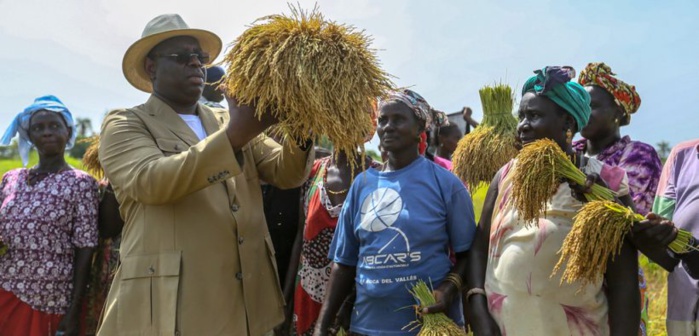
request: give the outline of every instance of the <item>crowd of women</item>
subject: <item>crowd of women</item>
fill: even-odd
[[[523,146],[543,138],[552,139],[589,178],[584,186],[563,180],[536,226],[523,225],[510,201],[516,158],[504,166],[493,178],[486,195],[472,198],[463,183],[450,172],[450,156],[462,134],[416,92],[407,90],[388,93],[378,104],[375,119],[383,163],[366,158],[364,171],[351,170],[350,160],[362,160],[361,153],[334,153],[316,160],[307,181],[298,193],[275,198],[278,203],[298,205],[298,234],[279,238],[287,243],[276,252],[285,258],[278,279],[287,299],[286,322],[275,330],[276,334],[319,335],[337,334],[342,329],[357,335],[411,335],[417,332],[406,327],[420,315],[443,312],[459,325],[481,335],[645,335],[648,327],[646,284],[638,262],[638,250],[670,272],[667,325],[670,335],[696,335],[697,253],[673,254],[665,248],[677,233],[673,223],[696,234],[699,212],[698,141],[682,143],[673,150],[664,167],[652,146],[621,135],[621,127],[628,125],[642,102],[634,86],[619,80],[605,63],[591,63],[577,76],[572,67],[545,67],[524,83],[517,113],[519,124],[516,136]],[[6,146],[18,134],[19,152],[26,167],[30,147],[35,147],[40,160],[36,166],[6,172],[0,185],[0,240],[7,251],[0,255],[0,335],[75,335],[96,332],[88,320],[98,321],[106,291],[91,281],[91,265],[105,257],[92,258],[99,239],[118,236],[122,223],[110,185],[66,164],[64,153],[75,141],[75,125],[69,109],[55,96],[42,96],[16,117],[1,140]],[[647,217],[636,224],[602,278],[580,290],[579,284],[561,284],[560,277],[550,277],[565,237],[571,230],[573,218],[585,201],[581,194],[595,182],[615,190],[619,201]],[[436,304],[416,311],[408,288],[420,279],[433,285]],[[104,262],[92,275],[108,282],[115,266]],[[468,124],[477,124],[465,113]],[[583,139],[572,141],[577,132]]]

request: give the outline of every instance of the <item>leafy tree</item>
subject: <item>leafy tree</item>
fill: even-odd
[[[94,132],[91,121],[89,118],[76,118],[75,120],[77,136],[80,137],[84,138],[90,136],[94,134]]]
[[[380,154],[374,150],[367,150],[366,153],[366,155],[374,159],[375,161],[380,162],[382,161]]]
[[[656,149],[660,158],[663,163],[666,161],[671,149],[670,144],[666,141],[662,141],[656,144],[657,148]]]

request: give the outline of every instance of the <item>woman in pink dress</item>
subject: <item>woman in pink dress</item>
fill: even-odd
[[[640,298],[638,285],[636,251],[628,240],[624,242],[620,253],[608,265],[604,277],[582,288],[580,283],[560,284],[562,271],[551,276],[559,257],[558,253],[566,236],[571,230],[574,216],[583,204],[580,192],[586,188],[563,182],[547,204],[546,215],[539,219],[537,225],[524,225],[510,201],[514,168],[517,164],[516,158],[500,170],[490,185],[470,260],[469,284],[474,287],[467,292],[474,318],[472,324],[475,334],[530,335],[630,335],[638,336],[640,320]],[[568,67],[546,67],[525,83],[519,110],[518,135],[524,145],[539,139],[548,138],[555,141],[578,167],[588,175],[588,184],[599,180],[616,192],[629,203],[627,176],[622,169],[606,165],[595,159],[586,157],[572,148],[572,135],[586,125],[590,115],[590,96],[580,84],[569,82],[575,71]]]

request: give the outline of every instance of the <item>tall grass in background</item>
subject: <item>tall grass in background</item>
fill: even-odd
[[[22,164],[21,160],[17,159],[0,159],[0,174],[3,174],[8,171],[17,168],[21,168]],[[65,158],[68,164],[74,168],[82,170],[83,168],[82,162],[78,159],[66,155]],[[30,159],[27,167],[31,167],[35,166],[38,162],[38,155],[34,150],[30,154]]]
[[[648,289],[647,294],[649,301],[649,315],[648,336],[667,336],[665,321],[667,310],[667,272],[661,267],[656,264],[649,262],[645,256],[641,256],[640,261],[640,265],[644,270]]]

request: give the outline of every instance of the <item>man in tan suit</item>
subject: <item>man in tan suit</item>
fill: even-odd
[[[132,45],[124,56],[123,69],[127,80],[138,89],[152,94],[145,104],[111,112],[103,122],[99,158],[121,204],[120,211],[125,221],[121,245],[121,265],[117,272],[107,300],[100,335],[262,335],[283,321],[283,302],[275,269],[274,251],[264,219],[260,186],[260,178],[283,189],[299,186],[307,176],[313,156],[311,144],[285,143],[282,147],[260,133],[276,122],[272,117],[255,118],[251,107],[239,106],[234,99],[229,99],[230,111],[212,109],[197,103],[205,84],[205,65],[215,58],[221,50],[221,41],[215,34],[202,30],[190,29],[178,15],[162,15],[148,23],[141,39]]]

